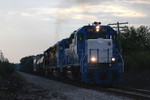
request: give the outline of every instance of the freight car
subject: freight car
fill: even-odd
[[[122,77],[124,61],[123,61],[121,45],[118,39],[118,35],[116,31],[114,29],[107,25],[103,25],[102,26],[100,22],[95,22],[91,25],[87,25],[80,28],[72,33],[69,38],[64,39],[56,43],[56,44],[44,51],[43,66],[42,64],[43,70],[43,72],[47,75],[51,77],[61,78],[65,78],[69,79],[83,82],[87,83],[106,84],[120,83],[122,81]]]

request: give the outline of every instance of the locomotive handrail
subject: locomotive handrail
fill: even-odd
[[[82,56],[80,62],[80,64],[82,68],[82,73],[83,71],[83,67],[84,65],[83,66],[84,62],[83,64],[85,58],[87,54],[87,52],[84,56],[83,53],[83,49],[82,51]]]
[[[81,68],[82,68],[82,64],[83,54],[83,49],[80,49],[81,53],[82,51],[81,56],[82,54],[80,61]],[[80,70],[83,71],[83,70],[84,69]]]
[[[86,53],[83,58],[82,60],[82,64],[84,67],[83,62],[84,60],[87,54],[88,53]]]
[[[124,74],[124,61],[122,56],[117,48],[116,49],[122,61],[122,71]]]
[[[60,58],[57,58],[62,60],[61,63],[59,60],[59,66],[61,66],[65,63],[65,59],[61,59],[62,58],[65,56],[61,55]]]

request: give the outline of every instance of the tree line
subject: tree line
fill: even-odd
[[[21,58],[20,63],[20,71],[31,73],[33,72],[33,61],[35,56],[28,56]]]
[[[125,71],[134,70],[142,70],[140,69],[145,70],[150,69],[150,28],[147,26],[141,26],[137,28],[136,28],[132,26],[133,27],[129,27],[119,34],[119,38],[121,42],[122,46],[124,59],[125,63]]]
[[[1,54],[1,58],[2,58],[4,59],[0,59],[0,78],[3,77],[7,76],[15,72],[15,68],[14,64],[10,63],[7,58],[4,58],[3,54],[2,56],[2,51]]]

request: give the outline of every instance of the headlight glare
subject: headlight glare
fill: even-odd
[[[117,60],[113,57],[112,60],[113,62]]]
[[[91,61],[94,62],[96,62],[96,57],[91,57]]]
[[[99,32],[100,28],[100,26],[98,24],[96,27],[96,32]]]

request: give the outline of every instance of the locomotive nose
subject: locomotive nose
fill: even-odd
[[[88,62],[91,63],[111,63],[111,61],[115,61],[115,58],[112,57],[112,39],[104,39],[101,38],[97,39],[88,39],[87,42],[87,46],[88,58]]]

